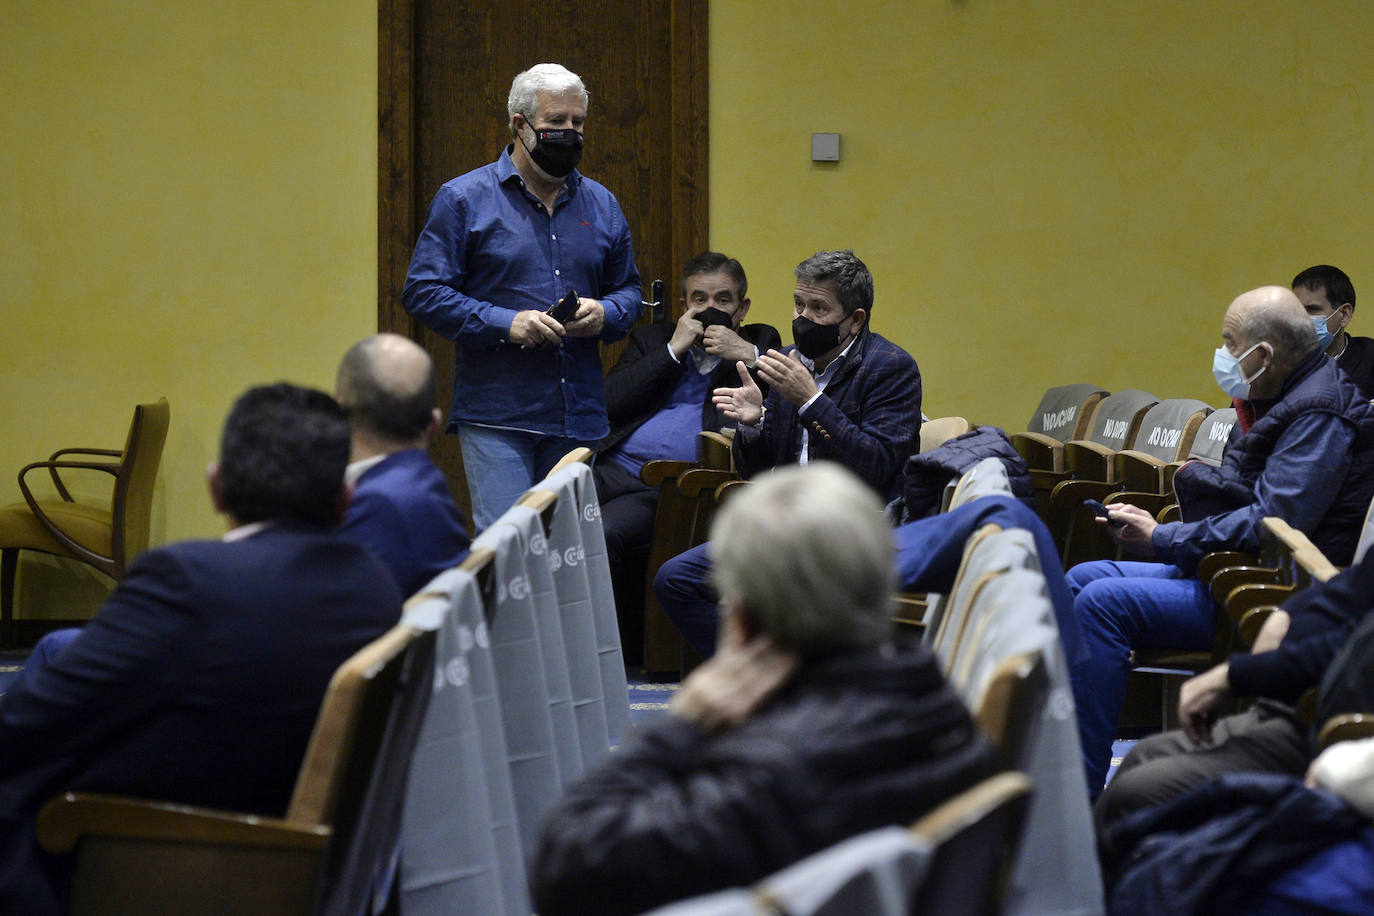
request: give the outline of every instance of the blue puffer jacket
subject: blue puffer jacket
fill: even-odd
[[[939,512],[944,487],[984,458],[993,457],[1000,459],[1005,467],[1013,495],[1033,506],[1034,489],[1027,465],[1017,452],[1003,430],[996,427],[984,426],[947,441],[931,451],[910,456],[902,469],[902,494],[888,506],[888,516],[901,525]]]
[[[1333,794],[1305,788],[1297,778],[1271,774],[1226,774],[1157,807],[1139,811],[1121,820],[1107,835],[1106,849],[1127,855],[1110,886],[1109,901],[1111,914],[1204,914],[1245,912],[1240,903],[1255,889],[1313,853],[1357,834],[1368,823],[1361,814]]]
[[[1362,523],[1374,493],[1374,407],[1339,368],[1319,350],[1303,361],[1286,381],[1280,398],[1242,435],[1233,439],[1226,451],[1221,466],[1215,469],[1201,462],[1190,462],[1178,471],[1173,483],[1186,522],[1250,505],[1256,501],[1255,484],[1285,430],[1299,417],[1315,411],[1338,415],[1354,426],[1358,434],[1351,451],[1351,463],[1343,488],[1310,538],[1334,564],[1349,565]],[[1312,474],[1323,474],[1321,466],[1313,466]]]

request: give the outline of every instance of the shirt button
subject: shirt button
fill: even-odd
[[[555,273],[556,277],[561,275],[561,271],[557,269],[555,269]]]
[[[564,378],[560,378],[560,384],[562,384],[566,383],[566,379]]]
[[[556,240],[557,238],[556,234],[552,234],[551,237],[552,240]]]

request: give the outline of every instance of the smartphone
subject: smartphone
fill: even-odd
[[[572,290],[556,304],[548,309],[547,313],[557,321],[564,324],[572,320],[579,307],[579,298],[576,291]]]
[[[1105,505],[1098,500],[1090,498],[1083,500],[1082,505],[1089,509],[1097,516],[1106,520],[1111,524],[1119,524],[1110,518],[1109,511]]]

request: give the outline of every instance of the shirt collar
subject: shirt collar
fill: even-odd
[[[264,520],[239,526],[231,530],[222,536],[222,542],[233,542],[243,540],[253,536],[272,526],[276,523],[271,520]]]
[[[514,166],[512,156],[514,141],[505,148],[496,164],[498,180],[503,185],[513,181],[524,189],[524,180]],[[564,179],[564,185],[560,192],[559,197],[570,197],[574,195],[580,183],[581,177],[579,170],[575,169]]]
[[[351,485],[355,484],[366,472],[389,456],[386,453],[352,462],[346,466],[344,479],[346,484]]]

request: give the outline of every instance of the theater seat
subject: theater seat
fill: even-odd
[[[0,631],[0,640],[7,646],[16,645],[16,625],[12,610],[19,550],[39,551],[84,562],[116,580],[121,579],[129,563],[148,547],[154,484],[171,417],[167,399],[136,406],[123,451],[80,447],[58,449],[45,461],[31,463],[19,471],[19,486],[25,501],[0,509]],[[114,476],[110,508],[74,500],[59,471],[93,470]],[[25,477],[40,468],[48,471],[60,499],[38,499]],[[48,620],[29,626],[18,641],[27,645],[49,628],[76,625],[84,621]],[[62,457],[75,455],[88,456],[84,461]]]
[[[1033,413],[1025,431],[1011,436],[1013,445],[1032,470],[1063,471],[1063,442],[1086,438],[1094,409],[1109,393],[1098,386],[1089,384],[1073,384],[1048,389]]]
[[[74,914],[147,915],[197,913],[351,914],[359,912],[390,877],[409,763],[433,682],[435,634],[399,624],[348,659],[332,678],[305,755],[287,813],[282,819],[112,796],[69,792],[48,802],[39,813],[35,830],[41,847],[54,854],[75,853],[70,912]]]

